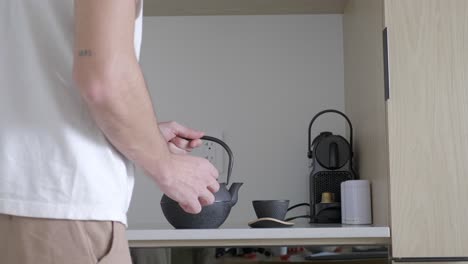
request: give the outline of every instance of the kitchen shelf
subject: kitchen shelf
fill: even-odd
[[[127,236],[129,241],[130,247],[217,247],[242,246],[282,246],[305,245],[386,245],[390,243],[390,231],[389,227],[381,226],[365,226],[310,224],[303,224],[305,225],[288,228],[264,228],[234,227],[215,229],[193,229],[187,230],[165,229],[137,230],[127,230]]]

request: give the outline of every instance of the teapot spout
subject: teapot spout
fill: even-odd
[[[231,195],[231,205],[233,206],[237,203],[238,199],[238,194],[239,188],[244,184],[242,183],[232,183],[231,187],[229,188],[229,192]]]

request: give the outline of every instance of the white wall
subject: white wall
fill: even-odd
[[[175,120],[190,126],[209,131],[223,130],[226,143],[233,149],[236,160],[232,180],[246,183],[241,189],[239,202],[233,210],[226,224],[242,224],[256,218],[250,202],[254,199],[291,199],[291,204],[308,201],[308,162],[306,157],[308,124],[315,113],[326,108],[344,109],[342,15],[299,15],[287,16],[147,17],[144,22],[144,37],[141,62],[158,115],[160,120]],[[166,223],[159,206],[161,194],[150,180],[139,173],[129,214],[130,228],[152,228]],[[329,130],[342,133],[345,129],[342,120],[333,116],[328,116],[320,120],[315,132]]]

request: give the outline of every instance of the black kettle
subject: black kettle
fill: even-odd
[[[228,154],[229,158],[227,177],[227,183],[220,183],[220,190],[214,194],[215,200],[213,204],[203,207],[202,210],[199,214],[191,214],[187,213],[181,208],[177,202],[165,195],[164,194],[161,200],[161,207],[164,215],[170,224],[177,229],[206,229],[217,228],[223,224],[229,215],[232,207],[238,202],[238,192],[243,183],[232,183],[229,189],[227,187],[232,173],[233,163],[233,155],[231,150],[227,144],[216,138],[208,136],[205,136],[201,139],[216,142],[224,148]]]

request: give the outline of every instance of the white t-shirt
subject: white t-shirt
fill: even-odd
[[[0,213],[20,216],[61,219],[119,221],[126,224],[126,216],[134,184],[133,165],[110,144],[90,116],[89,112],[72,80],[73,47],[74,43],[74,0],[0,0],[0,199]],[[142,27],[142,8],[140,7],[135,30],[135,52],[139,57]]]

